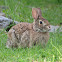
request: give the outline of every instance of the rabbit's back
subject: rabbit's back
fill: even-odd
[[[32,29],[32,25],[33,24],[29,23],[24,22],[26,23],[22,22],[12,27],[11,29],[14,29],[18,34],[19,32],[19,34],[24,32],[24,31]]]

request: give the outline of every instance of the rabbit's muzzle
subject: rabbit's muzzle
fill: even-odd
[[[38,30],[40,32],[47,32],[51,29],[50,26],[41,26],[43,27],[39,27]]]
[[[45,26],[41,29],[43,32],[47,32],[51,29],[50,26]]]

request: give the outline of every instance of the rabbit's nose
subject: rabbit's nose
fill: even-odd
[[[51,28],[49,25],[49,30]]]
[[[49,27],[49,31],[51,29],[50,25]]]
[[[50,29],[50,26],[49,27]]]

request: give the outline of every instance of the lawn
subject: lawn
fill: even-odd
[[[32,46],[34,47],[32,48],[20,48],[16,49],[18,48],[13,48],[7,49],[5,45],[5,44],[7,41],[7,31],[6,33],[4,28],[3,30],[0,30],[0,62],[30,62],[34,61],[43,62],[47,61],[48,62],[54,62],[59,61],[57,62],[62,62],[62,32],[57,32],[59,31],[52,33],[50,33],[50,38],[48,42],[48,43],[45,48],[42,48],[41,45]],[[32,8],[35,7],[40,7],[42,11],[42,16],[50,22],[50,24],[55,25],[60,25],[61,22],[62,24],[62,5],[61,0],[60,1],[58,4],[58,0],[0,0],[0,6],[4,6],[8,8],[0,8],[6,15],[6,17],[11,18],[14,20],[21,22],[28,22],[32,23],[33,22],[32,13]]]

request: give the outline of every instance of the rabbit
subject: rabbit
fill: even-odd
[[[32,47],[32,46],[37,44],[41,44],[41,46],[44,45],[46,45],[48,41],[49,37],[49,32],[48,32],[50,29],[50,25],[48,21],[42,17],[41,10],[40,8],[32,8],[32,14],[34,21],[33,23],[22,22],[14,26],[10,29],[8,33],[8,37],[6,45],[7,48],[16,47],[14,48],[19,47],[23,48],[28,47]]]

